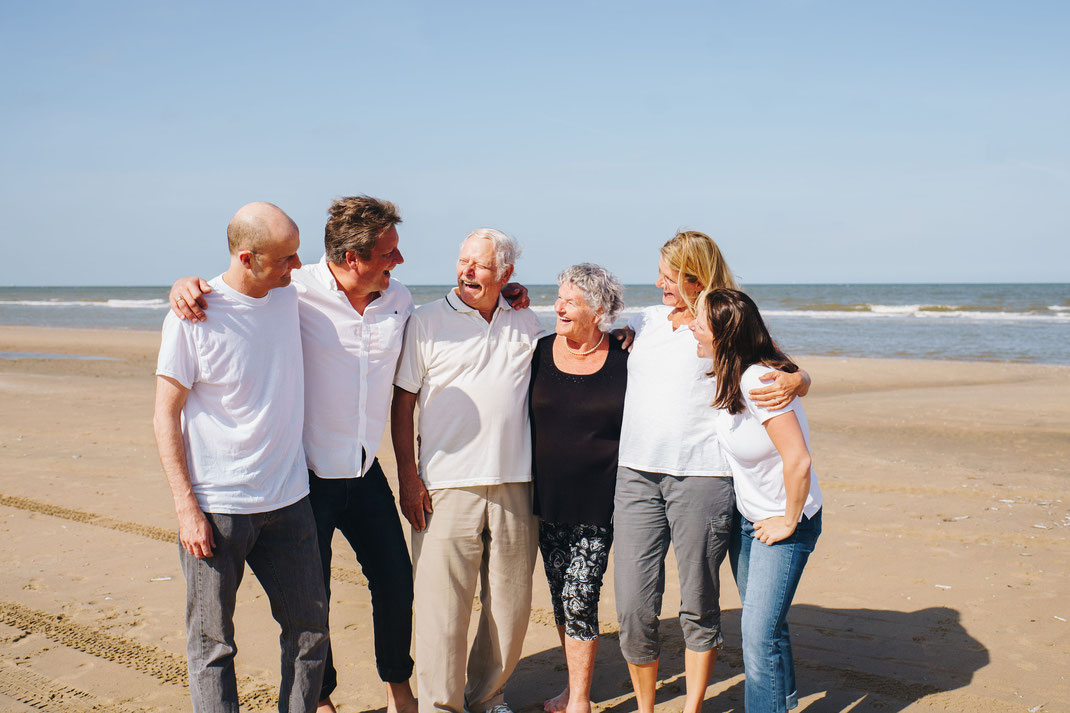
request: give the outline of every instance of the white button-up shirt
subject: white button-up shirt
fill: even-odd
[[[370,466],[380,445],[387,421],[394,374],[402,345],[405,324],[414,307],[411,294],[403,284],[392,278],[387,288],[359,314],[336,282],[324,256],[319,263],[306,265],[291,274],[298,291],[304,366],[304,446],[309,468],[322,478],[344,478],[362,476]],[[362,449],[367,455],[362,468]]]
[[[531,480],[531,443],[528,414],[528,391],[531,355],[543,330],[535,314],[529,309],[513,310],[501,296],[490,323],[452,291],[444,298],[417,308],[408,323],[403,350],[394,384],[419,396],[419,474],[428,489],[526,482]]]

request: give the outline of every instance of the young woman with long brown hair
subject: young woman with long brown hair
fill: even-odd
[[[769,409],[756,405],[749,391],[762,383],[760,377],[772,371],[795,373],[799,368],[774,344],[754,302],[745,293],[732,289],[715,289],[706,294],[691,328],[698,343],[697,355],[712,359],[716,391],[713,418],[722,450],[733,472],[738,523],[734,526],[729,555],[743,607],[741,623],[745,672],[745,703],[748,713],[780,713],[797,706],[793,659],[786,617],[806,563],[821,532],[821,493],[811,469],[806,415],[798,398],[779,408]]]

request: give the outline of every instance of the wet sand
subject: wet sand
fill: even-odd
[[[898,361],[802,357],[816,384],[805,402],[813,433],[814,464],[825,494],[824,531],[804,576],[791,616],[802,711],[1070,711],[1070,500],[1070,367],[990,363]],[[151,414],[157,333],[0,327],[0,351],[115,357],[119,360],[0,359],[0,525],[5,543],[0,560],[0,711],[188,711],[185,682],[184,587],[178,563],[174,512],[152,439]],[[332,609],[333,639],[341,684],[334,698],[341,712],[381,710],[386,696],[374,670],[368,590],[352,552],[342,540],[336,543]],[[245,710],[273,710],[277,671],[277,631],[258,583],[249,573],[238,595],[238,671]],[[541,702],[561,690],[565,674],[540,563],[535,572],[536,593],[523,659],[506,693],[517,713],[541,710]],[[612,585],[606,582],[601,613],[603,635],[592,694],[597,710],[625,713],[636,709],[617,640]],[[739,604],[727,564],[722,572],[726,641],[707,696],[706,711],[741,711],[743,674],[739,646]],[[678,595],[671,559],[662,628],[664,637],[658,710],[680,711],[684,698],[682,642],[675,618]],[[379,456],[389,476],[395,471],[388,440]]]

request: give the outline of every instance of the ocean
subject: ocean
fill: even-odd
[[[775,339],[788,354],[889,358],[1019,362],[1045,364],[1070,364],[1070,283],[1048,284],[850,284],[828,285],[753,285],[744,287],[760,307]],[[166,310],[167,287],[0,287],[0,324],[64,328],[158,330]],[[625,292],[626,307],[621,323],[642,307],[661,304],[661,292],[652,285],[628,285]],[[556,285],[530,285],[531,305],[545,325],[552,329]],[[418,305],[443,296],[450,286],[409,286]]]

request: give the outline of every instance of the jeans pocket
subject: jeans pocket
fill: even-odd
[[[793,537],[801,548],[808,553],[812,553],[815,548],[817,539],[821,533],[822,527],[821,509],[810,518],[804,516],[798,525]]]

